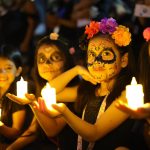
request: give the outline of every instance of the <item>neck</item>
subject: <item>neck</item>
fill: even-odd
[[[99,96],[103,96],[109,94],[111,91],[113,87],[115,80],[112,79],[108,81],[101,82],[101,84],[98,90],[99,91],[97,91]]]

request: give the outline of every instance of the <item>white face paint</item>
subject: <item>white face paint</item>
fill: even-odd
[[[56,46],[52,45],[53,46],[44,45],[40,47],[37,54],[37,64],[39,73],[42,78],[49,81],[51,80],[62,73],[64,69],[64,64],[65,60],[64,56]]]
[[[88,46],[88,60],[87,58],[88,65],[88,69],[90,73],[99,83],[102,82],[107,81],[113,78],[120,72],[121,68],[121,59],[119,51],[117,49],[113,43],[109,40],[105,38],[97,37],[92,39],[91,39]]]

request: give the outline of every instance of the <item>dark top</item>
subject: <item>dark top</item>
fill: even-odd
[[[66,124],[66,125],[63,129],[59,134],[58,137],[58,141],[60,149],[61,150],[76,150],[77,140],[77,134],[72,130],[68,124]],[[74,113],[75,113],[74,110],[74,103],[70,103],[68,106],[70,110]]]
[[[1,120],[6,126],[11,127],[12,127],[12,122],[13,124],[12,120],[13,122],[12,114],[18,111],[23,110],[25,109],[26,111],[26,115],[25,122],[22,128],[22,132],[21,133],[28,127],[32,119],[33,115],[30,108],[28,107],[30,106],[24,105],[26,106],[20,105],[8,99],[5,95],[4,93],[4,95],[0,100],[0,105],[2,109],[1,118]],[[9,89],[6,93],[8,93],[8,92],[16,95],[16,82],[17,81],[13,82]],[[9,140],[11,139],[4,137],[6,136],[0,134],[0,142],[4,143],[8,143],[8,144],[12,142],[13,142],[13,140]],[[28,88],[30,93],[31,92],[34,93],[34,91],[33,86],[28,86],[31,88]],[[15,136],[14,139],[15,141]]]
[[[131,119],[127,119],[127,120],[123,122],[120,126],[115,129],[99,140],[95,142],[94,149],[94,150],[98,150],[100,149],[105,150],[103,149],[109,150],[113,150],[118,147],[121,146],[122,146],[132,149],[130,150],[144,149],[146,150],[147,148],[141,135],[140,136],[134,128],[136,124],[135,125],[135,120]],[[98,97],[94,99],[96,100],[89,101],[86,108],[85,113],[84,119],[88,122],[92,123],[93,125],[96,121],[96,120],[99,110],[100,107],[104,98],[105,97]],[[89,143],[84,140],[83,141],[83,146],[82,144],[83,150],[86,150]],[[107,101],[106,103],[106,109],[108,108]],[[116,117],[115,115],[114,117]]]

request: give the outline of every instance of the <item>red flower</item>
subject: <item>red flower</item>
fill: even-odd
[[[143,32],[143,36],[144,38],[147,42],[150,41],[150,27],[147,27]]]
[[[89,35],[88,36],[87,39],[89,39],[93,37],[93,35],[97,34],[100,30],[100,22],[91,21],[88,27],[88,24],[85,28],[85,34]]]

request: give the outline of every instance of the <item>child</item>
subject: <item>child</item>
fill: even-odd
[[[21,106],[9,100],[5,95],[8,91],[9,92],[16,94],[16,82],[18,78],[20,81],[20,75],[22,70],[21,63],[21,55],[19,51],[13,47],[9,45],[2,45],[0,48],[0,100],[1,108],[0,106],[1,111],[0,126],[0,148],[2,149],[7,147],[4,147],[8,145],[11,143],[22,133],[25,120],[26,113],[25,108],[24,106]]]
[[[128,114],[124,113],[117,109],[114,102],[120,99],[125,100],[125,96],[124,91],[127,84],[130,84],[133,75],[128,64],[129,52],[129,46],[131,39],[131,35],[128,28],[122,25],[118,25],[115,19],[111,18],[105,18],[98,22],[93,21],[85,28],[85,34],[82,45],[87,52],[87,66],[88,72],[84,67],[77,66],[66,72],[61,75],[50,82],[51,85],[56,88],[58,94],[63,92],[64,88],[69,81],[77,75],[81,75],[85,80],[80,86],[71,93],[66,94],[66,99],[61,98],[62,102],[66,100],[68,95],[72,95],[73,100],[77,100],[76,108],[79,113],[82,113],[82,119],[78,117],[69,110],[65,104],[53,104],[53,108],[60,112],[64,118],[71,128],[79,135],[78,140],[77,149],[96,149],[94,150],[102,149],[106,149],[113,150],[118,148],[137,149],[146,149],[142,142],[134,141],[137,136],[135,137],[131,130],[134,124],[134,120],[128,118],[129,116]],[[50,115],[53,113],[46,108],[44,101],[41,98],[39,102],[40,107],[37,108]],[[95,80],[98,85],[94,85],[90,83],[91,82],[95,84]],[[89,76],[91,75],[94,79]],[[89,80],[90,82],[86,82]]]
[[[66,123],[62,117],[56,118],[50,118],[38,111],[33,108],[33,105],[30,100],[35,100],[35,96],[27,94],[28,95],[26,95],[28,99],[20,99],[15,97],[16,99],[12,96],[12,95],[8,94],[8,97],[12,99],[12,100],[16,100],[17,103],[25,104],[29,104],[31,107],[35,115],[34,119],[31,125],[27,131],[23,134],[23,137],[18,138],[13,144],[9,146],[8,150],[13,149],[17,150],[23,148],[27,149],[26,145],[28,145],[28,149],[29,148],[31,147],[30,143],[34,142],[34,144],[34,146],[32,143],[32,149],[55,149],[57,148],[55,144],[58,144],[61,149],[75,149],[73,143],[75,142],[74,137],[74,135],[68,126],[64,126],[66,125]],[[36,86],[36,96],[41,96],[41,89],[45,86],[46,82],[49,82],[62,73],[72,67],[73,67],[73,63],[69,51],[68,43],[57,34],[51,32],[50,36],[46,36],[41,39],[37,44],[35,59],[34,73],[34,77]],[[36,134],[35,134],[38,130],[38,122],[46,134],[47,138],[46,142],[35,142]],[[51,138],[55,137],[56,135],[58,140],[59,141],[55,141]],[[74,83],[72,82],[73,85],[76,84],[76,80]],[[54,141],[54,145],[51,141],[51,140]],[[34,134],[30,135],[30,133],[34,133]],[[41,135],[39,138],[41,139]],[[36,117],[37,121],[35,119]],[[26,136],[29,135],[31,136]],[[50,140],[47,139],[49,138]]]

